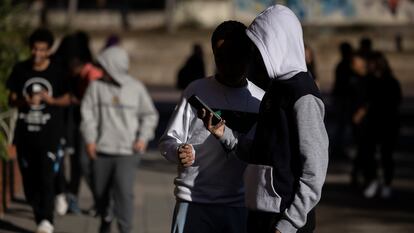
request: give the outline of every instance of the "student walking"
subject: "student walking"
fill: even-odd
[[[368,61],[368,75],[371,79],[369,90],[371,100],[367,112],[366,117],[368,121],[368,136],[370,140],[367,141],[366,147],[368,148],[364,157],[363,167],[367,186],[363,193],[366,198],[372,198],[379,192],[381,198],[387,199],[392,197],[392,191],[391,187],[394,174],[394,162],[393,155],[397,142],[400,124],[399,109],[402,97],[400,85],[398,81],[394,76],[386,58],[381,52],[373,52]],[[375,156],[377,150],[379,146],[380,158],[379,164]],[[379,177],[378,172],[378,167],[381,167],[383,176]],[[379,178],[384,178],[381,181]]]
[[[372,84],[372,78],[367,75],[367,61],[363,54],[359,53],[354,53],[352,57],[352,64],[351,62],[352,73],[350,83],[350,118],[352,125],[355,143],[356,143],[357,151],[353,161],[353,166],[351,174],[351,185],[357,188],[361,186],[361,177],[366,178],[363,182],[363,186],[367,186],[367,171],[364,164],[367,161],[366,156],[371,153],[371,145],[373,139],[369,133],[369,130],[371,122],[368,117],[369,108],[372,102],[372,97],[370,91],[370,87]]]
[[[60,144],[60,139],[64,136],[63,123],[63,106],[70,105],[70,96],[68,92],[68,86],[64,77],[62,67],[54,60],[49,57],[54,40],[52,33],[46,29],[38,29],[30,35],[29,44],[31,51],[31,57],[27,60],[16,64],[7,82],[7,86],[10,91],[10,105],[18,108],[18,118],[15,133],[15,138],[14,142],[17,150],[19,166],[22,174],[25,196],[33,210],[38,233],[52,233],[54,229],[53,224],[56,173],[55,166],[58,161],[58,148]]]
[[[351,116],[351,106],[350,99],[352,98],[351,93],[351,87],[350,87],[352,75],[352,71],[351,64],[352,60],[353,50],[352,46],[347,42],[342,42],[339,47],[341,58],[335,69],[335,81],[332,93],[334,113],[334,128],[332,137],[330,141],[331,143],[330,147],[331,151],[331,155],[337,158],[347,158],[348,156],[346,148],[348,144],[351,125],[350,114]]]
[[[87,152],[92,161],[93,185],[97,203],[97,210],[101,218],[100,233],[110,232],[110,226],[113,219],[110,206],[111,200],[113,200],[113,215],[117,219],[119,231],[123,233],[131,233],[134,204],[133,199],[133,184],[138,161],[138,154],[145,152],[149,140],[153,138],[158,119],[158,114],[155,109],[152,101],[143,84],[128,74],[129,58],[125,50],[117,46],[113,46],[102,52],[97,59],[104,71],[104,75],[102,79],[92,82],[89,86],[82,100],[81,109],[82,116],[81,131],[86,142]]]
[[[67,182],[64,177],[65,184],[63,189],[68,203],[68,211],[75,214],[80,214],[81,211],[78,205],[78,194],[82,176],[91,189],[91,183],[90,160],[86,154],[85,145],[80,130],[81,117],[80,108],[80,104],[84,94],[90,82],[99,79],[103,76],[102,70],[94,65],[92,55],[89,46],[89,36],[84,32],[80,31],[73,34],[66,35],[63,39],[54,56],[62,62],[69,80],[71,99],[71,104],[66,110],[66,151],[70,158],[70,171]],[[94,203],[88,212],[94,216]],[[60,209],[58,204],[55,209]]]

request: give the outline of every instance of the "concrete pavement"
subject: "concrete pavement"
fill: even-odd
[[[135,191],[135,203],[134,232],[147,233],[161,233],[168,232],[169,230],[175,200],[173,196],[173,179],[175,172],[174,166],[163,159],[157,151],[151,151],[143,156],[136,174]],[[0,221],[0,233],[30,232],[34,231],[36,227],[33,220],[33,216],[28,205],[20,201],[12,204],[4,219]],[[99,218],[92,217],[85,214],[79,215],[73,215],[69,214],[65,216],[56,216],[55,233],[89,233],[98,232],[99,224]],[[79,204],[82,210],[86,210],[91,207],[93,203],[91,194],[84,181],[81,187]],[[114,232],[118,232],[115,222],[113,225]],[[23,200],[23,195],[18,198]]]
[[[317,210],[318,215],[317,219],[318,227],[316,232],[323,233],[369,233],[374,232],[378,233],[387,232],[410,233],[414,232],[414,172],[412,168],[414,164],[414,156],[407,154],[397,153],[397,178],[395,184],[394,200],[386,201],[380,199],[366,200],[348,186],[348,176],[350,169],[350,164],[344,160],[332,160],[325,188],[323,198]],[[165,233],[169,232],[174,203],[172,180],[175,176],[175,166],[161,157],[157,151],[152,150],[148,154],[143,156],[136,173],[135,192],[135,202],[134,233]],[[27,205],[19,202],[14,202],[4,219],[0,221],[0,233],[31,232],[35,229],[32,213]],[[61,217],[56,217],[56,233],[92,233],[97,232],[99,225],[99,219],[85,215],[69,215]],[[89,191],[83,182],[80,195],[80,204],[82,209],[87,210],[92,204],[92,199]],[[118,232],[114,223],[112,232]]]

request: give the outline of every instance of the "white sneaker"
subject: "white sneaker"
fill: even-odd
[[[56,196],[55,203],[55,211],[56,211],[58,215],[62,216],[66,214],[68,210],[68,202],[67,202],[65,194],[60,194]]]
[[[386,199],[390,199],[392,195],[392,190],[390,186],[383,186],[381,190],[381,198]]]
[[[369,199],[374,197],[376,195],[378,188],[379,184],[377,180],[375,180],[371,182],[364,191],[363,193],[364,197]]]
[[[42,220],[40,224],[39,224],[37,228],[36,233],[53,233],[54,229],[53,225],[47,220]]]

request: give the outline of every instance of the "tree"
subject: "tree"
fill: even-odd
[[[12,128],[13,122],[10,122],[10,115],[8,104],[8,93],[5,84],[8,77],[14,64],[21,59],[27,56],[28,52],[24,38],[27,38],[29,30],[25,23],[20,21],[17,15],[24,9],[22,5],[17,6],[13,6],[11,0],[0,1],[0,29],[1,33],[0,38],[0,130],[0,158],[6,158],[6,147],[12,136]]]

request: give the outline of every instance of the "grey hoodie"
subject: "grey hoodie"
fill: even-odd
[[[98,152],[117,155],[134,155],[133,145],[136,140],[142,140],[146,142],[153,138],[155,128],[158,122],[158,114],[146,89],[142,83],[128,74],[129,64],[129,58],[127,52],[120,47],[114,46],[105,50],[97,59],[100,64],[117,84],[101,80],[92,82],[88,88],[82,101],[81,108],[82,117],[81,130],[86,143],[96,143]]]
[[[238,133],[227,127],[221,140],[222,144],[228,149],[237,149],[237,154],[248,153],[248,160],[249,164],[245,172],[246,204],[249,209],[266,212],[279,213],[283,216],[274,226],[282,233],[294,233],[306,223],[308,214],[320,200],[322,188],[326,175],[328,163],[328,139],[324,123],[324,106],[318,89],[313,80],[306,71],[303,37],[300,22],[291,10],[281,5],[275,5],[267,9],[257,17],[249,27],[246,32],[261,53],[268,75],[273,81],[262,100],[259,120],[255,137],[253,144],[244,138]]]
[[[292,78],[295,75],[300,72],[306,72],[307,70],[305,59],[305,55],[302,28],[300,22],[292,11],[287,7],[280,5],[274,5],[267,9],[258,16],[255,19],[246,31],[247,35],[253,42],[259,50],[262,56],[269,77],[273,79],[284,80]]]

